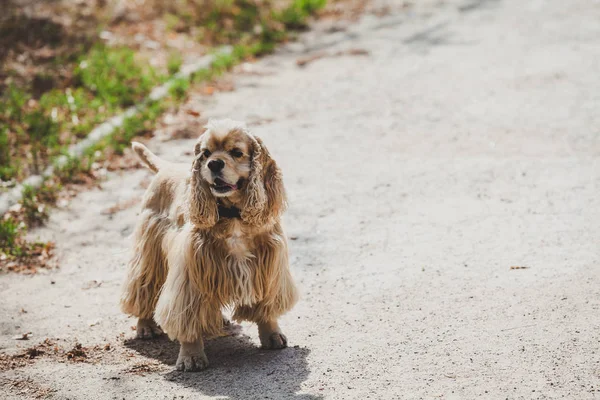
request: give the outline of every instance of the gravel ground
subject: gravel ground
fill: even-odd
[[[291,346],[283,351],[260,351],[255,327],[245,323],[206,344],[211,367],[202,373],[186,374],[173,371],[178,346],[165,339],[142,343],[132,339],[135,320],[119,313],[118,300],[138,205],[129,206],[113,215],[102,213],[116,204],[130,205],[141,196],[148,171],[140,170],[111,175],[101,189],[82,193],[65,208],[54,212],[49,225],[37,234],[57,241],[62,267],[54,272],[29,277],[10,275],[0,276],[0,350],[12,355],[51,338],[34,359],[17,359],[19,368],[0,370],[2,398],[49,396],[59,399],[202,398],[257,399],[600,399],[600,165],[600,3],[585,0],[483,1],[422,2],[413,8],[393,9],[385,17],[365,16],[361,21],[336,27],[318,26],[295,43],[233,76],[236,90],[207,97],[193,96],[190,105],[211,116],[245,119],[265,141],[283,169],[291,205],[285,218],[294,273],[302,292],[302,301],[281,320]],[[149,146],[167,159],[189,160],[192,140],[152,141]],[[30,341],[15,341],[13,336],[32,331]],[[84,356],[68,351],[81,342]]]

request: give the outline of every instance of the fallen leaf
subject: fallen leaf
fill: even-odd
[[[186,113],[195,117],[196,117],[200,116],[200,112],[190,109],[186,109],[185,111]]]
[[[213,95],[215,91],[215,88],[211,86],[207,86],[203,88],[203,93],[206,95]]]

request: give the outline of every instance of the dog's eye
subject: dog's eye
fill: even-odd
[[[238,149],[232,149],[230,153],[233,157],[238,158],[242,157],[243,155],[243,153]]]
[[[207,149],[206,148],[203,152],[204,157],[209,158],[212,153]]]

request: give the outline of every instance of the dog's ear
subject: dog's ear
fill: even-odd
[[[196,226],[203,229],[211,228],[217,223],[218,217],[218,211],[216,199],[211,193],[209,185],[202,177],[200,172],[201,164],[201,159],[200,150],[201,142],[199,138],[194,149],[195,158],[193,162],[189,187],[188,214],[191,222]]]
[[[283,184],[282,175],[280,170],[276,163],[271,157],[267,149],[260,138],[250,136],[253,144],[253,150],[250,175],[246,191],[246,197],[241,215],[242,219],[248,223],[258,225],[266,224],[271,219],[279,217],[286,207],[287,203],[285,190]]]

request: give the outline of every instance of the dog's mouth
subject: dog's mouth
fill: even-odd
[[[237,190],[239,186],[239,182],[235,184],[231,184],[227,182],[220,178],[215,178],[212,187],[217,193],[226,193],[231,192]]]

